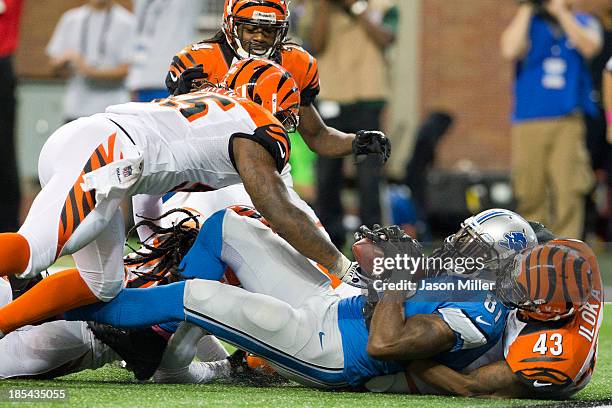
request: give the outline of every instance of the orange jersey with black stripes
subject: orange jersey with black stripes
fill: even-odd
[[[221,43],[200,42],[188,46],[175,55],[169,69],[166,79],[166,85],[171,95],[176,90],[179,78],[182,72],[197,65],[202,65],[207,80],[215,84],[221,83],[230,66],[237,60],[230,46],[225,41]],[[320,90],[318,67],[316,59],[301,47],[294,45],[284,45],[280,50],[272,55],[271,59],[285,68],[292,76],[300,88],[301,106],[307,106],[312,104]]]
[[[169,191],[197,189],[213,190],[242,182],[236,169],[231,145],[236,138],[245,138],[255,141],[267,150],[273,159],[280,174],[285,167],[290,157],[290,144],[286,131],[274,116],[261,106],[244,98],[237,97],[229,91],[211,89],[159,100],[149,103],[130,103],[108,107],[104,115],[122,126],[146,160],[138,188],[150,194],[163,194]]]
[[[595,289],[588,302],[573,316],[565,320],[540,322],[530,321],[522,321],[515,311],[509,316],[504,340],[505,358],[513,373],[528,387],[535,393],[552,396],[570,396],[586,386],[590,380],[595,366],[599,331],[603,315],[603,293],[600,286],[599,290]]]

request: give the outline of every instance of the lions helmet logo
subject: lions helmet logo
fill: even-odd
[[[506,249],[512,250],[516,252],[519,252],[526,248],[528,244],[526,235],[522,232],[518,231],[512,231],[504,234],[504,240],[499,240],[499,245]]]

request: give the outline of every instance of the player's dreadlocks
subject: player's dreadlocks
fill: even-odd
[[[144,218],[130,230],[130,234],[141,227],[147,227],[154,232],[141,243],[140,249],[136,250],[130,244],[126,244],[132,252],[124,258],[124,264],[128,266],[137,266],[132,272],[141,278],[148,281],[167,281],[168,283],[184,279],[178,267],[181,261],[193,244],[199,232],[200,224],[197,215],[186,209],[179,208],[168,211],[157,218]],[[184,213],[186,217],[168,227],[159,226],[156,222],[176,213]],[[147,270],[146,266],[148,262],[155,263],[155,268]]]

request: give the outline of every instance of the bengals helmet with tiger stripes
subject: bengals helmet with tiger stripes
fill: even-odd
[[[279,65],[271,61],[259,58],[249,58],[235,62],[222,81],[239,96],[244,97],[263,106],[277,118],[288,132],[295,131],[299,123],[300,91],[297,84],[289,72]]]
[[[240,58],[247,58],[253,56],[269,58],[274,51],[283,41],[287,34],[289,26],[289,13],[287,1],[283,0],[225,0],[222,29],[228,43]],[[241,36],[239,33],[240,26],[245,24],[266,28],[275,29],[275,38],[273,43],[269,49],[264,53],[254,55],[254,50],[246,44],[242,44]]]
[[[599,269],[596,258],[592,250],[583,241],[564,239],[557,239],[524,251],[517,255],[512,263],[508,264],[499,278],[496,285],[496,294],[505,305],[519,309],[519,315],[528,319],[543,321],[559,320],[573,315],[584,305],[592,294],[594,277],[599,276]]]

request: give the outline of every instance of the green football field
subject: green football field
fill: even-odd
[[[287,385],[271,387],[250,387],[228,384],[190,385],[159,385],[151,383],[137,383],[128,372],[116,366],[108,366],[95,372],[90,370],[51,381],[10,381],[0,382],[0,406],[32,407],[59,406],[102,407],[190,407],[194,406],[217,407],[348,407],[353,408],[376,407],[465,407],[478,406],[487,407],[528,406],[537,404],[560,405],[560,401],[494,400],[488,400],[448,397],[391,395],[347,392],[328,392],[313,390],[297,385]],[[595,374],[590,384],[573,398],[573,406],[596,406],[612,404],[612,305],[607,305],[600,336],[599,356]],[[27,402],[7,403],[9,390],[26,388],[65,389],[68,396],[67,401],[55,402]],[[604,399],[607,403],[596,403]],[[567,406],[567,402],[562,402],[561,406]]]

